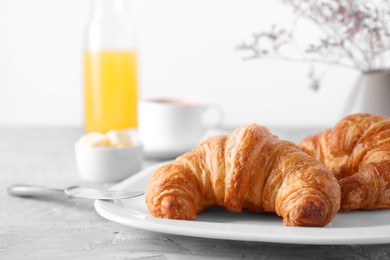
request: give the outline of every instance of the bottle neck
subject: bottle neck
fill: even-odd
[[[115,49],[134,49],[136,45],[134,31],[131,31],[126,19],[127,15],[126,4],[126,0],[92,0],[92,15],[88,24],[85,47],[90,50]]]
[[[124,0],[94,0],[92,1],[93,15],[96,16],[104,16],[121,15],[124,11],[125,7],[125,3]]]

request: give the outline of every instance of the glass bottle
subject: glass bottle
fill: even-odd
[[[90,21],[87,28],[86,43],[84,53],[84,105],[85,127],[86,132],[94,131],[105,132],[114,129],[131,129],[137,127],[137,104],[138,96],[137,73],[137,55],[134,32],[131,32],[129,27],[125,26],[125,4],[125,0],[92,0],[92,13]]]

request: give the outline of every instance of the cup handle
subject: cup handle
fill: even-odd
[[[211,111],[215,111],[217,114],[217,118],[216,116],[215,122],[210,123],[205,125],[204,127],[207,129],[208,128],[215,128],[221,126],[223,121],[224,117],[223,109],[218,105],[214,104],[207,104],[205,110],[204,109],[204,114],[205,114]]]

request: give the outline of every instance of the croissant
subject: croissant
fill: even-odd
[[[338,211],[340,202],[340,188],[335,177],[320,163],[299,149],[297,145],[287,141],[282,140],[271,134],[267,128],[256,125],[239,127],[228,136],[214,136],[206,140],[193,150],[179,157],[174,161],[157,169],[150,178],[146,190],[146,204],[151,214],[156,217],[187,220],[195,219],[198,213],[213,205],[223,206],[230,212],[241,212],[243,208],[253,212],[274,212],[283,218],[284,226],[323,226],[329,223]]]
[[[324,163],[327,168],[332,172],[339,182],[341,189],[341,210],[347,211],[359,209],[373,209],[390,208],[390,120],[388,117],[368,114],[357,114],[348,116],[335,125],[334,127],[316,135],[308,137],[301,142],[300,147],[310,155],[319,161]]]

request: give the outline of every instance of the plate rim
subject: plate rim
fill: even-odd
[[[390,243],[390,225],[369,226],[361,227],[317,228],[319,227],[295,227],[275,226],[259,225],[267,234],[256,234],[252,232],[244,234],[233,229],[227,228],[216,229],[219,227],[224,227],[225,223],[198,222],[195,220],[175,220],[155,218],[150,215],[142,218],[124,216],[119,214],[113,214],[113,209],[117,211],[125,211],[125,209],[113,201],[99,200],[95,200],[94,206],[97,213],[106,219],[123,225],[139,229],[175,235],[203,238],[241,241],[264,242],[286,244],[326,245],[386,244]],[[160,166],[172,162],[170,161],[165,161],[149,166],[112,187],[113,190],[120,190],[132,183],[136,181],[144,178]],[[206,235],[203,228],[195,228],[200,225],[201,226],[213,225],[216,228],[207,229]],[[249,226],[250,224],[233,224],[232,227],[243,225]],[[315,235],[319,230],[324,233],[319,236]],[[145,195],[133,199],[144,199]]]

